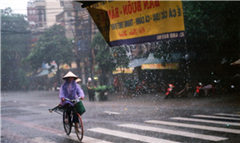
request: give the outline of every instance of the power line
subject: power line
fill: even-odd
[[[5,34],[30,34],[32,32],[30,31],[20,31],[6,30],[1,30],[1,34],[3,32]]]

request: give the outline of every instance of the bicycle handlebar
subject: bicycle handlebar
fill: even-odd
[[[71,102],[79,102],[77,101],[82,100],[80,96],[78,99],[70,100],[72,99],[66,98],[64,99]]]
[[[73,103],[74,104],[81,100],[84,100],[80,97],[77,99],[72,100],[68,98],[65,98],[66,101],[69,101]],[[58,108],[62,105],[59,104],[59,105],[53,108],[54,109],[49,109],[49,112],[52,113],[52,111],[58,112],[56,111],[60,109]]]

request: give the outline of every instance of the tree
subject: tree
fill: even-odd
[[[28,46],[30,38],[30,31],[27,30],[28,26],[29,28],[28,22],[24,19],[26,19],[26,16],[21,14],[13,14],[11,8],[6,8],[5,10],[1,10],[1,89],[4,90],[17,90],[22,89],[27,86],[28,81],[26,76],[26,72],[27,68],[22,65],[21,64],[21,60],[25,57],[27,56],[29,49],[28,51]]]
[[[114,61],[112,56],[110,52],[110,48],[107,44],[105,40],[102,36],[100,32],[98,32],[94,37],[90,46],[92,48],[94,48],[97,54],[96,55],[95,60],[101,70],[102,74],[102,79],[101,77],[100,83],[101,85],[105,85],[107,84],[106,75],[107,73],[111,72],[114,68],[116,64]]]
[[[201,73],[214,71],[220,73],[225,59],[227,66],[233,60],[239,58],[240,51],[239,47],[240,29],[240,18],[238,14],[239,10],[240,3],[232,1],[213,1],[183,1],[184,17],[186,36],[187,47],[189,51],[194,50],[197,54],[196,58],[201,62],[196,63],[204,68],[197,68],[202,69]],[[222,73],[223,76],[226,73]]]
[[[105,85],[107,84],[106,75],[108,73],[113,71],[114,69],[119,68],[128,68],[129,58],[127,57],[125,49],[127,47],[123,46],[109,47],[103,37],[100,32],[95,35],[91,44],[91,48],[93,48],[97,49],[97,52],[95,60],[101,70],[103,79],[101,77],[100,84]],[[124,81],[123,74],[121,74],[120,79],[120,87],[122,87]]]
[[[238,59],[240,54],[239,44],[240,34],[240,18],[238,14],[239,12],[239,7],[240,3],[236,2],[224,1],[183,1],[183,8],[185,28],[185,40],[177,40],[158,42],[160,43],[157,47],[155,52],[155,56],[159,58],[164,57],[164,59],[169,58],[170,53],[175,52],[181,52],[189,55],[195,58],[190,58],[190,69],[197,77],[201,78],[205,77],[209,79],[208,75],[213,71],[219,74],[224,75],[227,73],[222,70],[228,68],[229,70],[229,63],[234,60]],[[223,64],[225,60],[226,66]]]
[[[62,64],[67,63],[67,64],[71,63],[74,59],[75,53],[73,52],[74,48],[74,44],[71,44],[70,40],[65,37],[65,28],[60,25],[56,25],[56,24],[45,30],[43,34],[39,37],[39,39],[29,55],[24,59],[24,62],[29,64],[32,68],[36,70],[40,67],[43,62],[51,64],[50,63],[54,60],[58,66],[57,73],[58,84],[60,84],[60,74],[59,65]]]

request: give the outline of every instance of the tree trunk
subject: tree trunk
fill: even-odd
[[[60,87],[61,85],[61,76],[60,67],[59,69],[60,64],[57,62],[56,61],[57,67],[57,83],[58,83],[57,87]]]

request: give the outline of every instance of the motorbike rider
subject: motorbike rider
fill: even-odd
[[[169,84],[169,88],[167,90],[166,94],[165,99],[170,98],[174,98],[175,96],[175,92],[174,94],[173,88],[176,87],[172,84]]]

